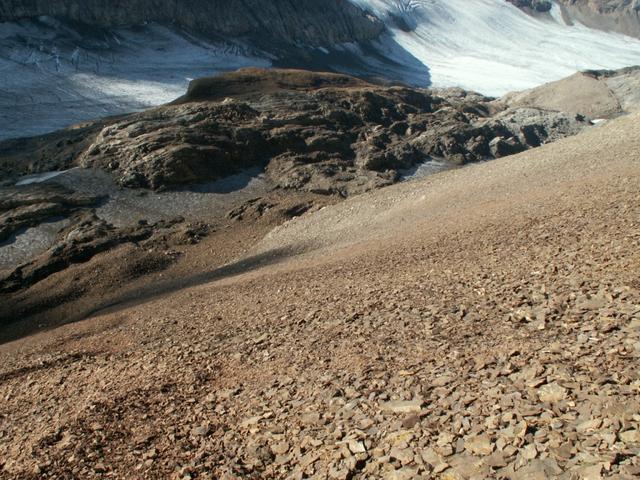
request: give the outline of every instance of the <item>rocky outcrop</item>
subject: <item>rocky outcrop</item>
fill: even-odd
[[[382,23],[364,12],[347,0],[335,0],[328,2],[318,2],[314,0],[272,0],[267,2],[260,0],[149,0],[126,1],[95,0],[1,0],[0,5],[0,21],[11,21],[42,16],[49,16],[98,27],[107,28],[139,25],[150,21],[173,26],[213,38],[224,37],[242,37],[261,38],[293,45],[303,44],[317,46],[375,38],[383,29]]]
[[[439,157],[458,165],[494,157],[490,145],[496,138],[510,140],[515,151],[521,151],[559,137],[577,133],[585,124],[558,112],[507,112],[503,105],[501,117],[496,117],[491,99],[459,90],[432,91],[399,87],[374,86],[346,76],[305,72],[251,69],[217,78],[200,80],[175,104],[125,118],[103,128],[91,145],[77,160],[83,166],[111,170],[124,186],[160,189],[220,178],[254,165],[264,165],[271,179],[278,187],[347,196],[390,184],[398,178],[398,172],[432,157]]]
[[[528,11],[541,13],[550,11],[552,7],[552,2],[549,0],[506,0],[510,3],[519,8],[524,9]]]
[[[566,18],[570,19],[574,19],[592,28],[621,33],[638,38],[640,38],[640,0],[559,0]]]
[[[4,276],[0,276],[0,294],[8,294],[27,289],[38,282],[75,264],[84,263],[101,253],[112,250],[123,244],[148,241],[149,245],[161,243],[174,245],[196,243],[210,231],[206,224],[185,224],[182,218],[150,224],[144,221],[129,227],[117,227],[96,216],[95,213],[84,211],[72,225],[62,232],[58,241],[54,246],[30,261],[16,267]],[[145,256],[146,273],[163,269],[175,261],[175,255],[168,253]]]
[[[303,71],[247,69],[235,73],[194,82],[187,95],[170,105],[106,122],[96,130],[86,127],[85,132],[97,132],[70,156],[68,149],[45,148],[52,164],[66,168],[77,165],[111,171],[122,186],[136,188],[166,189],[226,177],[248,167],[263,166],[269,178],[277,187],[319,193],[348,196],[394,183],[400,171],[434,157],[459,165],[514,153],[578,132],[589,123],[560,112],[539,110],[527,105],[527,109],[511,109],[508,104],[494,102],[491,98],[457,89],[431,90],[377,86],[343,75],[312,73]],[[57,146],[67,144],[61,134],[53,137]],[[68,131],[74,139],[78,132]],[[30,156],[24,162],[31,167]]]
[[[18,188],[0,188],[0,243],[8,239],[11,235],[20,230],[37,225],[49,219],[56,217],[69,215],[82,209],[93,205],[100,201],[99,197],[79,194],[63,187],[50,185],[43,186],[35,185]]]
[[[531,107],[585,115],[595,119],[604,119],[635,111],[640,110],[640,67],[631,67],[615,71],[591,71],[579,72],[567,78],[532,89],[507,95],[501,100],[512,106]]]
[[[577,21],[591,28],[620,33],[638,38],[640,38],[640,0],[557,0],[556,2],[561,8],[564,19],[569,23]],[[542,13],[549,12],[553,6],[553,2],[549,0],[505,0],[528,13]]]

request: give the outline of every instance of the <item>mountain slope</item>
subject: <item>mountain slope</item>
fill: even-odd
[[[614,68],[640,64],[640,40],[591,29],[579,24],[568,26],[557,3],[549,14],[530,16],[504,0],[345,0],[326,2],[255,1],[149,0],[122,2],[64,0],[55,2],[16,0],[0,1],[0,70],[4,80],[0,88],[0,139],[41,134],[85,120],[139,110],[171,101],[183,93],[191,79],[247,66],[275,66],[337,71],[376,81],[410,84],[414,86],[459,86],[493,96],[533,87],[571,75],[578,70]]]
[[[640,38],[640,1],[636,0],[558,0],[563,8],[563,13],[567,19],[579,22],[590,27],[610,31],[614,31],[638,38]]]
[[[609,118],[626,113],[640,110],[640,67],[630,67],[616,72],[608,71],[589,71],[576,73],[570,77],[522,92],[517,92],[504,96],[501,100],[513,106],[529,106],[578,114],[586,115],[593,119]]]
[[[640,187],[638,114],[535,151],[371,193],[293,221],[271,235],[227,276],[106,312],[91,319],[0,347],[0,393],[3,403],[0,448],[0,478],[82,477],[143,478],[301,478],[308,477],[357,478],[636,478],[639,424],[640,287],[637,276],[640,266],[637,192]],[[284,246],[321,249],[301,257],[282,258]]]

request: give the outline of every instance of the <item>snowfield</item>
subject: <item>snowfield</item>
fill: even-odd
[[[432,85],[436,87],[457,86],[490,95],[499,96],[510,91],[526,89],[565,77],[583,69],[611,69],[640,64],[640,41],[630,37],[591,29],[579,24],[570,27],[564,21],[558,5],[554,6],[551,15],[532,17],[503,0],[350,0],[356,4],[382,18],[387,25],[392,39],[430,69]],[[420,78],[412,78],[411,83],[419,83]]]

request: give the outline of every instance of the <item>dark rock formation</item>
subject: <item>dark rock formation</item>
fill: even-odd
[[[337,193],[346,196],[393,183],[399,169],[408,168],[431,157],[441,157],[459,165],[492,157],[489,143],[496,137],[514,138],[523,150],[557,137],[578,132],[582,125],[557,113],[547,112],[492,120],[490,99],[457,90],[434,92],[397,87],[377,87],[345,76],[292,71],[268,71],[251,69],[219,78],[199,80],[186,96],[174,105],[131,116],[105,127],[79,159],[82,165],[112,170],[125,186],[157,189],[227,176],[252,165],[266,164],[268,176],[280,187],[323,193]],[[536,124],[537,135],[533,143],[520,129]]]
[[[82,195],[60,186],[50,185],[43,186],[39,185],[30,185],[21,187],[10,187],[0,188],[0,242],[5,241],[14,233],[22,229],[35,226],[49,219],[60,216],[67,216],[85,207],[91,206],[100,201],[98,197]]]
[[[38,17],[44,15],[98,27],[107,28],[138,25],[147,22],[155,22],[173,26],[213,38],[220,37],[240,37],[261,38],[293,45],[304,44],[317,46],[375,38],[383,29],[382,23],[364,12],[347,0],[336,0],[321,2],[314,0],[298,0],[294,2],[286,0],[138,0],[134,1],[92,0],[0,0],[0,20],[7,21]]]
[[[520,151],[580,131],[587,123],[561,113],[532,108],[513,110],[486,97],[456,89],[436,91],[371,85],[347,76],[294,71],[248,69],[237,73],[195,82],[187,95],[174,104],[108,122],[66,166],[78,165],[111,171],[124,187],[162,189],[222,178],[248,167],[262,165],[275,185],[283,188],[346,196],[391,184],[397,180],[399,171],[433,157],[443,158],[458,165],[494,157],[490,143],[498,137],[513,145],[513,151]],[[53,164],[68,161],[66,149],[61,160],[51,148]]]
[[[506,0],[510,3],[519,8],[526,9],[533,12],[547,12],[551,10],[552,6],[552,2],[549,0]]]
[[[557,0],[562,8],[564,17],[568,21],[576,20],[589,27],[602,30],[616,32],[640,38],[640,0]],[[532,9],[539,11],[548,11],[551,7],[551,2],[544,0],[506,0],[521,8]]]

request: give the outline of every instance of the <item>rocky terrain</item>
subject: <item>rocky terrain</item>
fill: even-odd
[[[574,19],[590,27],[610,31],[621,33],[638,38],[640,38],[640,2],[637,0],[558,0],[563,9],[563,15],[569,20]]]
[[[552,1],[548,0],[506,0],[510,3],[519,8],[523,9],[528,12],[537,13],[542,13],[549,12],[553,5]]]
[[[507,95],[501,100],[512,106],[527,106],[585,115],[593,119],[603,119],[617,116],[640,110],[640,67],[631,67],[615,71],[591,71],[579,72],[570,77],[529,90]]]
[[[638,120],[635,114],[525,153],[370,192],[288,222],[209,277],[176,286],[173,291],[105,311],[88,320],[0,346],[0,478],[385,478],[633,479],[640,475],[640,420],[638,360],[640,353],[640,246],[637,193],[640,186]],[[216,251],[206,238],[194,249],[217,260]],[[248,239],[250,230],[233,232],[237,240]]]
[[[601,68],[631,64],[639,54],[633,39],[564,24],[553,1],[509,1],[529,16],[499,0],[212,1],[0,0],[0,71],[9,72],[0,91],[0,126],[39,108],[40,97],[14,95],[13,84],[37,94],[44,88],[53,105],[84,119],[97,107],[102,117],[43,135],[0,141],[0,479],[88,478],[201,479],[498,479],[625,480],[640,477],[640,236],[638,192],[640,185],[640,68],[584,70],[564,79],[496,98],[460,88],[419,88],[434,80],[439,85],[458,85],[458,78],[503,93],[512,82],[572,69],[584,58]],[[564,20],[632,35],[637,2],[562,2]],[[189,80],[188,92],[168,104],[122,115],[120,87],[132,98],[166,95]],[[226,70],[252,64],[304,65],[361,75],[253,67],[191,81],[185,71]],[[534,43],[538,51],[556,49],[553,62],[515,47]]]
[[[555,3],[561,7],[562,18],[569,23],[578,22],[591,28],[618,33],[634,37],[640,38],[640,2],[636,0],[559,0],[555,2],[548,0],[506,0],[511,4],[529,13],[545,13],[550,11]]]
[[[347,76],[290,70],[248,69],[193,82],[187,95],[169,105],[154,110],[59,133],[54,136],[24,141],[17,146],[12,142],[0,143],[0,161],[5,175],[34,173],[77,166],[99,168],[113,172],[121,184],[128,187],[161,189],[224,177],[253,166],[264,165],[268,176],[278,187],[347,196],[396,182],[399,169],[407,169],[432,157],[438,157],[457,165],[513,154],[578,132],[589,125],[587,118],[533,107],[513,109],[490,98],[456,89],[433,91],[400,87],[379,87]]]
[[[226,230],[239,231],[260,221],[265,231],[288,219],[359,194],[396,183],[425,162],[436,162],[440,170],[515,154],[593,128],[578,96],[573,104],[551,105],[551,92],[529,92],[497,100],[457,89],[431,90],[373,85],[349,76],[298,71],[249,69],[193,82],[186,95],[166,106],[141,113],[87,123],[49,135],[0,143],[0,167],[4,181],[0,220],[0,295],[5,306],[0,313],[0,322],[13,329],[17,322],[25,325],[56,324],[92,311],[86,303],[98,291],[108,293],[98,304],[116,303],[136,291],[138,283],[160,283],[160,276],[180,282],[184,260],[194,237],[198,242],[213,230],[213,242],[220,242]],[[598,74],[629,88],[620,92],[633,92],[634,71]],[[133,272],[117,274],[110,272],[112,260],[138,266]],[[103,278],[85,285],[85,270],[104,268]],[[232,179],[251,170],[255,173],[238,183]],[[15,185],[22,175],[33,175],[25,182],[45,182]],[[210,266],[203,262],[201,274]]]

